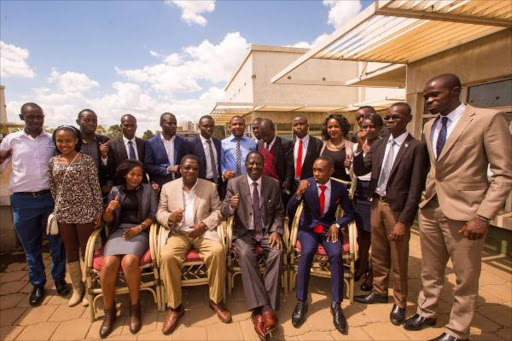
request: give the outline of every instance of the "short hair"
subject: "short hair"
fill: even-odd
[[[327,129],[328,123],[329,120],[333,119],[337,121],[341,128],[343,137],[346,137],[350,129],[350,124],[347,119],[340,114],[330,114],[324,121],[322,125],[322,136],[323,140],[329,140],[329,137]]]
[[[123,114],[125,115],[121,116],[120,120],[122,123],[123,118],[129,118],[135,120],[136,123],[137,121],[137,120],[135,116],[131,114]]]
[[[397,102],[390,106],[393,107],[397,106],[400,107],[405,108],[406,112],[407,115],[411,115],[411,108],[409,104],[405,102]]]
[[[204,119],[206,119],[214,121],[215,124],[215,122],[214,118],[210,115],[204,115],[202,116],[201,116],[198,122],[200,124],[202,123],[200,122]]]
[[[306,116],[304,115],[297,115],[293,117],[292,121],[298,118],[303,118],[306,122],[306,124],[308,124],[308,120]]]
[[[334,168],[334,163],[333,159],[329,156],[320,156],[314,161],[323,161],[327,162],[330,168]]]
[[[264,161],[263,157],[259,152],[255,151],[251,151],[247,154],[245,162],[247,163],[249,159],[252,155],[256,155],[260,157],[263,163]]]
[[[165,116],[170,116],[175,119],[176,119],[176,116],[170,112],[165,112],[161,114],[160,119],[160,125],[161,125]]]
[[[263,125],[267,125],[273,130],[275,130],[275,126],[274,122],[270,119],[262,119],[260,123],[260,128],[262,124]]]
[[[242,116],[238,115],[236,115],[232,117],[231,116],[230,123],[235,119],[239,119],[243,121],[245,125],[245,120]]]
[[[373,106],[365,105],[367,106],[362,106],[357,109],[356,111],[363,110],[367,110],[371,112],[371,113],[375,113],[375,114],[377,113],[374,107]]]
[[[374,126],[379,127],[383,127],[384,124],[381,116],[376,113],[368,113],[370,114],[365,114],[362,118],[362,120],[370,120],[373,124]]]
[[[82,113],[86,112],[90,112],[95,114],[96,116],[96,113],[91,109],[85,109],[81,110],[78,114],[77,119],[80,119],[82,114]]]
[[[199,160],[197,156],[192,154],[187,154],[183,156],[181,160],[180,165],[182,165],[188,160],[193,160],[197,162],[199,166]]]
[[[73,126],[69,125],[61,125],[55,129],[52,135],[52,140],[56,148],[56,135],[58,131],[68,131],[70,132],[76,137],[77,141],[74,150],[80,153],[83,142],[82,137],[80,130]],[[61,154],[61,152],[57,149],[58,153]]]
[[[252,122],[252,123],[256,122],[260,122],[264,119],[260,117],[256,117]]]
[[[42,108],[37,104],[33,102],[27,102],[22,105],[20,109],[20,113],[23,117],[24,112],[27,107],[34,107],[39,109],[43,112]]]
[[[143,178],[145,175],[145,167],[143,163],[137,160],[133,159],[127,159],[123,161],[122,161],[117,168],[115,174],[116,179],[122,179],[127,174],[134,169],[134,168],[139,167],[142,169],[143,173]]]
[[[450,89],[452,89],[456,87],[462,88],[462,84],[459,77],[456,75],[452,73],[444,73],[433,78],[426,83],[430,83],[435,80],[442,80],[445,85]]]

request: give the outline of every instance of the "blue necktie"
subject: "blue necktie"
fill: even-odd
[[[442,117],[441,122],[442,120],[442,124],[440,132],[437,140],[436,147],[437,156],[436,159],[438,159],[446,142],[447,136],[447,126],[448,118],[446,117]]]
[[[129,151],[129,159],[137,160],[136,156],[132,141],[128,141]]]

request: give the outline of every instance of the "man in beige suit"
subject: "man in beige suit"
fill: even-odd
[[[157,213],[157,220],[164,227],[170,230],[167,242],[162,250],[161,259],[161,269],[163,282],[166,292],[167,305],[170,309],[164,322],[162,332],[167,335],[173,332],[184,312],[181,289],[181,266],[189,250],[193,248],[207,264],[207,269],[209,285],[210,308],[214,310],[222,322],[227,323],[231,321],[231,315],[222,302],[225,277],[225,256],[224,249],[219,240],[216,230],[222,218],[220,211],[221,206],[216,185],[206,180],[198,179],[199,169],[199,162],[197,157],[193,155],[186,155],[182,158],[179,170],[182,177],[166,184],[162,187],[159,207]]]
[[[425,124],[425,138],[430,156],[431,168],[427,178],[426,191],[419,206],[420,238],[422,254],[422,290],[419,295],[417,313],[403,323],[407,330],[418,330],[436,323],[438,300],[442,291],[447,260],[451,259],[456,276],[456,283],[454,291],[454,301],[449,320],[444,333],[432,340],[452,341],[468,339],[470,327],[475,311],[481,265],[481,254],[490,221],[495,217],[505,201],[512,187],[512,139],[503,112],[473,107],[460,102],[461,83],[458,77],[452,74],[443,74],[429,81],[424,90],[424,96],[429,112],[440,116]],[[488,179],[487,172],[489,164],[492,174]]]

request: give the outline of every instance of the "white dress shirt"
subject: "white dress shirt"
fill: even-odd
[[[189,227],[194,225],[194,209],[195,193],[195,189],[197,185],[197,180],[196,183],[187,194],[184,188],[182,191],[183,195],[184,211],[183,220],[180,226],[180,231],[187,233],[193,231],[193,229]]]
[[[406,132],[395,138],[391,134],[390,136],[388,142],[387,140],[386,148],[379,177],[379,180],[382,176],[384,165],[388,156],[391,144],[391,141],[394,141],[393,148],[393,161],[392,163],[393,165],[400,148],[405,141],[409,134],[409,132]],[[383,183],[375,189],[376,193],[383,197],[386,196],[387,181]],[[389,177],[387,180],[389,181]]]
[[[324,212],[321,214],[326,214],[328,210],[330,205],[331,191],[331,179],[330,179],[323,185],[317,183],[317,190],[318,196],[319,198],[322,192],[320,188],[320,186],[326,186],[326,188],[324,192],[324,196],[325,200],[324,205]]]
[[[296,169],[297,161],[298,154],[300,141],[302,140],[303,151],[302,152],[301,160],[300,164],[303,165],[306,155],[310,137],[308,134],[301,139],[297,138],[296,139],[294,146],[293,163],[294,161],[294,169]],[[296,177],[295,176],[295,171],[294,174],[295,179],[300,181],[300,178]],[[302,171],[302,167],[301,166],[301,171]]]
[[[129,160],[130,156],[130,151],[128,142],[131,141],[135,152],[136,159],[140,161],[137,148],[136,141],[135,137],[134,136],[131,140],[127,139],[123,134],[123,140],[127,154]]]
[[[213,179],[213,168],[214,166],[217,170],[218,168],[218,159],[216,151],[216,148],[212,138],[210,138],[211,143],[211,147],[213,151],[214,157],[215,165],[211,165],[210,149],[209,147],[208,140],[201,135],[199,135],[199,136],[201,140],[205,155],[206,161],[206,178],[209,179]]]
[[[457,123],[463,114],[466,107],[464,104],[460,104],[457,108],[447,115],[445,116],[448,118],[447,125],[447,134],[446,139],[447,141],[451,133],[454,129]],[[432,147],[434,154],[436,160],[438,156],[437,154],[437,150],[436,146],[438,137],[440,133],[442,125],[442,121],[441,118],[444,117],[440,115],[434,124],[431,134],[432,143]]]
[[[4,172],[9,162],[12,162],[12,171],[9,181],[9,190],[14,193],[19,192],[36,192],[49,189],[50,188],[48,164],[50,158],[54,156],[56,152],[52,139],[52,135],[44,131],[35,138],[27,134],[23,130],[7,135],[3,140],[0,146],[0,150],[8,150],[13,148],[11,157],[2,163],[0,171]]]
[[[262,177],[260,177],[257,181],[254,181],[247,175],[248,182],[251,196],[250,194],[251,206],[252,204],[252,198],[254,190],[254,186],[252,184],[255,182],[258,184],[258,193],[260,200],[260,207],[263,203],[263,199],[264,200],[261,196],[261,191]],[[254,224],[253,219],[250,219],[248,228],[249,230],[253,230],[254,228]],[[263,221],[263,216],[262,219],[262,227],[264,226]]]

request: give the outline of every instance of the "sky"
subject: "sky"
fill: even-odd
[[[139,137],[146,129],[157,130],[160,113],[168,111],[175,113],[179,123],[186,121],[196,122],[199,117],[210,113],[216,102],[224,101],[224,87],[247,53],[251,44],[309,47],[325,38],[374,1],[372,0],[262,1],[211,0],[199,1],[87,1],[1,0],[0,5],[0,84],[4,85],[9,122],[19,122],[18,113],[22,103],[37,102],[45,111],[47,127],[74,123],[80,109],[90,108],[98,114],[100,124],[107,126],[118,123],[122,114],[131,113],[137,117]]]

